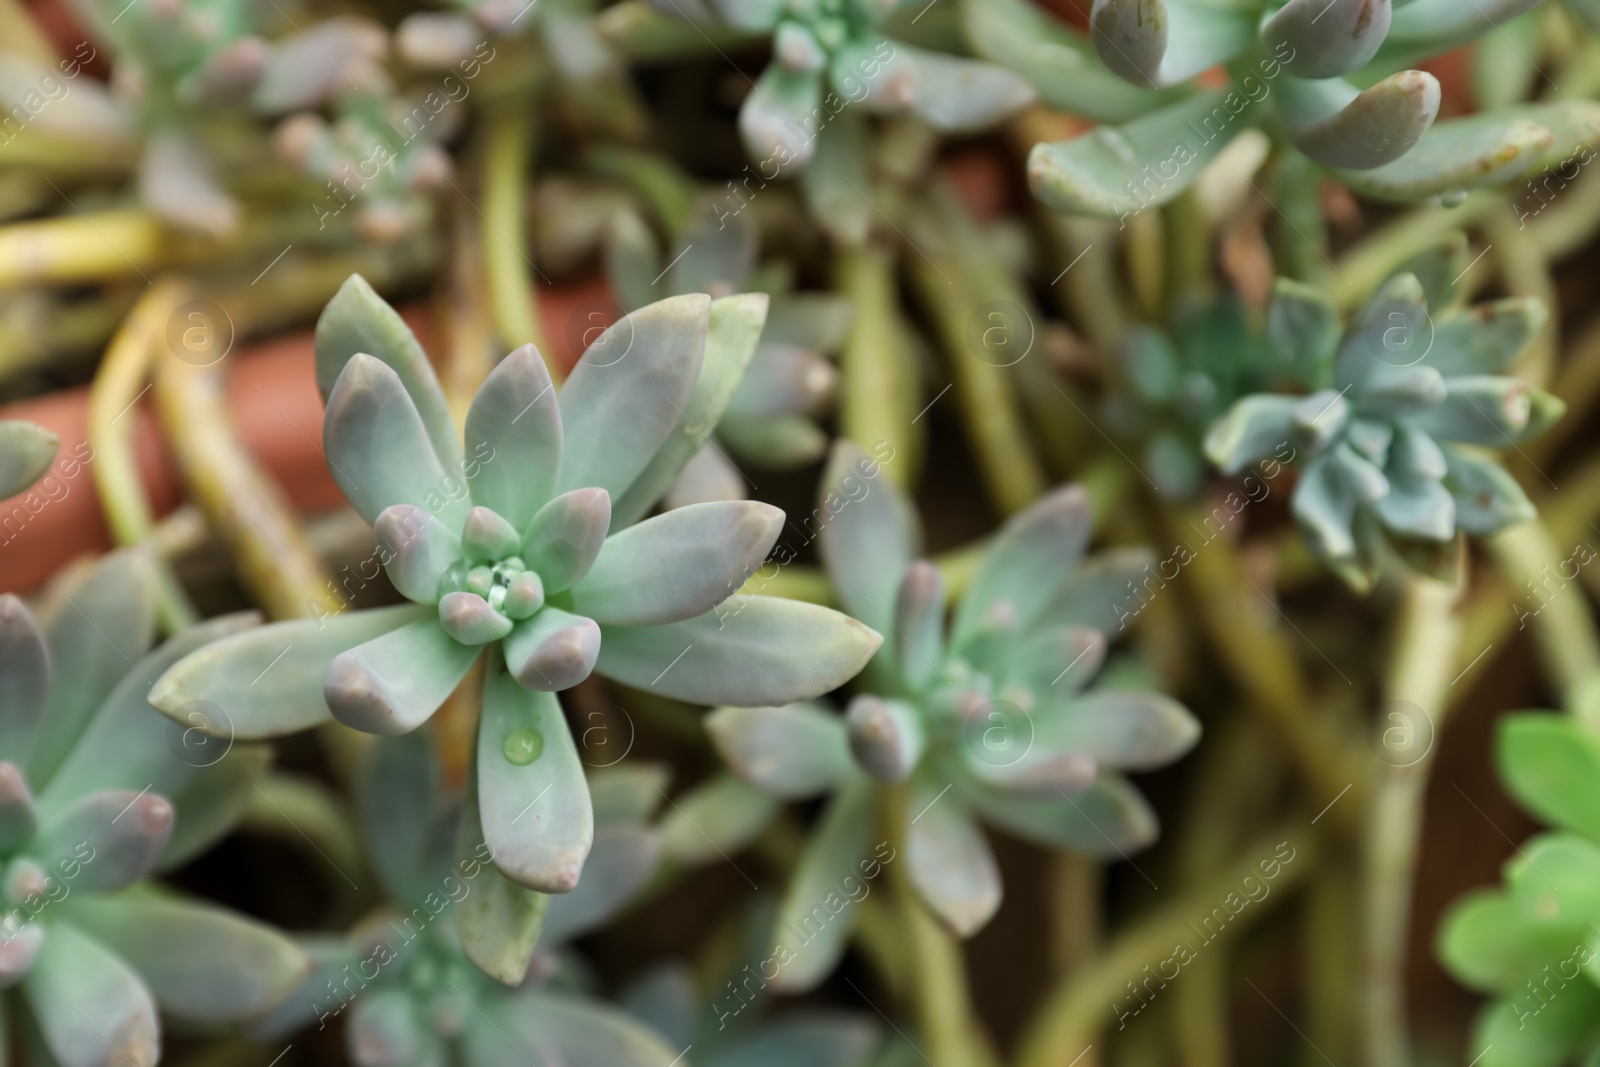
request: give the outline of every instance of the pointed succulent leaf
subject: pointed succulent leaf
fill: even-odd
[[[710,298],[701,293],[668,298],[631,313],[607,329],[582,356],[559,395],[564,434],[560,491],[598,487],[619,498],[643,471],[680,422],[700,371],[708,329]]]
[[[210,642],[181,659],[157,678],[149,693],[149,703],[183,727],[224,739],[253,740],[287,734],[327,721],[330,712],[322,694],[325,675],[330,663],[340,654],[414,622],[430,620],[436,612],[426,605],[408,605],[350,612],[253,628]],[[221,717],[207,710],[213,706],[223,711]]]
[[[347,1051],[352,1062],[367,1067],[409,1067],[413,1064],[434,1065],[437,1054],[437,1039],[425,1026],[409,992],[403,989],[379,989],[357,1000],[352,1009],[345,1036]]]
[[[35,482],[47,471],[59,448],[59,438],[55,433],[23,420],[0,420],[0,499],[5,499],[22,492]]]
[[[860,694],[847,707],[846,722],[850,750],[858,766],[881,781],[898,782],[906,780],[921,759],[926,740],[920,717],[915,707],[899,700],[883,700],[868,694]]]
[[[11,854],[34,837],[38,827],[38,811],[33,797],[21,772],[14,763],[0,761],[0,852]]]
[[[1437,322],[1445,315],[1454,303],[1460,290],[1458,284],[1471,265],[1471,256],[1466,235],[1458,230],[1445,235],[1435,244],[1409,259],[1398,268],[1396,274],[1410,274],[1417,278],[1424,294],[1425,303]]]
[[[713,193],[697,203],[678,245],[673,251],[666,279],[668,291],[674,294],[704,292],[718,299],[742,291],[755,268],[759,249],[759,234],[750,217],[740,213],[729,215],[721,210],[722,197]]]
[[[601,551],[612,517],[610,498],[604,489],[585,488],[568,491],[551,500],[536,513],[528,526],[522,545],[522,557],[540,576],[546,594],[565,591],[586,574]]]
[[[1177,97],[1178,90],[1154,92],[1130,86],[1127,80],[1107,70],[1099,61],[1089,40],[1077,31],[1025,0],[962,0],[962,26],[975,52],[1024,76],[1049,105],[1101,123],[1123,123]]]
[[[968,591],[956,609],[951,640],[957,648],[980,632],[995,629],[1027,633],[1038,624],[1082,558],[1091,534],[1091,510],[1087,493],[1078,485],[1059,488],[1007,522],[986,552]]]
[[[665,789],[671,777],[671,769],[667,765],[633,760],[591,771],[587,779],[596,827],[612,824],[649,822],[666,798]]]
[[[784,512],[767,504],[748,500],[698,504],[676,509],[634,525],[606,539],[591,569],[571,590],[572,609],[605,625],[652,625],[680,621],[706,612],[736,593],[766,557],[782,528]]]
[[[480,970],[502,984],[515,987],[523,982],[541,933],[551,897],[509,881],[491,861],[489,845],[481,824],[477,770],[475,764],[469,771],[456,840],[457,869],[470,889],[455,907],[456,928],[465,954]]]
[[[498,869],[515,883],[545,893],[566,893],[576,886],[594,837],[593,815],[583,767],[555,695],[527,689],[496,665],[486,680],[477,750],[478,800],[484,836]]]
[[[748,499],[748,493],[744,477],[717,445],[708,442],[681,470],[662,502],[663,509],[670,510],[695,504],[719,501]]]
[[[1389,492],[1375,502],[1374,509],[1385,527],[1402,536],[1437,542],[1445,542],[1454,539],[1457,526],[1455,502],[1447,489],[1436,481],[1397,481],[1391,478]]]
[[[475,1030],[481,1040],[476,1048],[468,1041],[470,1067],[489,1067],[494,1064],[522,1063],[533,1058],[530,1052],[548,1061],[582,1067],[671,1067],[684,1051],[669,1047],[654,1033],[622,1012],[571,994],[540,991],[524,993],[505,1006],[495,1028]]]
[[[1454,499],[1457,525],[1469,535],[1485,536],[1536,518],[1537,510],[1515,478],[1495,461],[1471,454],[1465,450],[1453,448],[1445,452],[1448,469],[1445,485]]]
[[[739,116],[739,129],[747,154],[764,169],[770,162],[776,169],[804,167],[812,158],[815,148],[815,133],[806,133],[803,128],[806,123],[815,124],[814,112],[821,104],[823,75],[818,70],[794,70],[780,63],[770,63],[742,105]]]
[[[762,344],[794,347],[824,353],[834,353],[844,345],[852,325],[854,313],[853,305],[849,300],[833,292],[786,293],[772,300],[761,336]]]
[[[659,282],[662,273],[661,252],[654,235],[643,218],[631,208],[617,211],[608,225],[604,249],[606,274],[612,290],[626,310],[633,310],[647,305],[661,298],[663,294]]]
[[[606,627],[596,667],[601,674],[627,685],[694,703],[765,707],[814,698],[835,689],[860,671],[883,641],[878,633],[842,613],[807,603],[774,597],[750,596],[691,619],[662,626]]]
[[[1600,771],[1600,740],[1574,719],[1551,714],[1520,714],[1501,720],[1496,741],[1496,767],[1509,792],[1523,807],[1541,819],[1600,841],[1600,798],[1591,787]]]
[[[468,513],[464,524],[461,542],[464,558],[474,563],[491,563],[515,554],[521,545],[518,529],[494,511],[482,506],[475,506]]]
[[[159,1059],[160,1029],[152,994],[131,968],[102,944],[69,922],[52,922],[48,936],[22,986],[47,1047],[61,1067],[103,1067],[110,1064],[152,1067]]]
[[[334,656],[323,680],[323,697],[329,710],[345,725],[368,733],[394,735],[411,731],[428,719],[457,686],[479,654],[478,646],[464,645],[447,634],[437,619],[422,619],[401,626]]]
[[[162,1010],[191,1020],[234,1021],[260,1016],[282,1003],[309,975],[312,963],[306,953],[284,935],[261,923],[202,902],[149,894],[124,894],[111,899],[74,900],[70,920],[135,968]]]
[[[720,861],[743,850],[764,831],[781,808],[781,801],[770,793],[752,786],[732,774],[718,774],[672,801],[661,822],[666,858],[677,864],[696,865]]]
[[[897,595],[893,623],[895,638],[895,660],[906,683],[915,690],[927,684],[938,671],[944,650],[945,585],[938,568],[927,560],[914,560],[908,566]]]
[[[1361,92],[1343,80],[1310,81],[1292,77],[1284,79],[1279,89],[1279,108],[1290,139],[1303,154],[1326,166],[1369,170],[1391,162],[1408,153],[1434,122],[1440,105],[1440,86],[1434,75],[1409,69],[1393,75]]]
[[[487,600],[475,593],[455,590],[443,596],[439,603],[439,624],[451,638],[465,645],[479,646],[506,637],[514,626],[510,618],[491,607]]]
[[[779,416],[767,419],[742,419],[729,412],[718,426],[718,437],[725,442],[732,453],[757,465],[778,469],[789,469],[809,464],[821,458],[828,450],[829,438],[810,417],[802,415]]]
[[[161,855],[173,827],[173,807],[164,797],[150,793],[106,789],[88,795],[61,811],[47,814],[38,836],[28,847],[28,854],[46,869],[55,869],[76,859],[83,866],[72,884],[73,888],[83,892],[109,892],[129,886],[149,872]]]
[[[746,418],[815,411],[833,396],[838,382],[838,370],[830,360],[814,351],[790,346],[763,344],[758,350],[749,369],[730,402],[729,409]]]
[[[1108,634],[1121,634],[1130,624],[1127,615],[1129,585],[1143,583],[1156,565],[1156,555],[1146,547],[1119,547],[1096,553],[1088,558],[1066,582],[1048,610],[1042,625],[1087,627]]]
[[[435,874],[428,827],[441,793],[440,772],[426,731],[373,742],[359,770],[357,793],[361,826],[369,858],[389,898],[404,905],[421,899],[431,889]]]
[[[1139,792],[1122,777],[1103,771],[1089,789],[1073,796],[1053,795],[1039,796],[999,789],[991,785],[968,780],[957,783],[969,804],[987,821],[1022,838],[1048,847],[1063,848],[1093,856],[1113,856],[1142,849],[1155,840],[1159,829],[1155,815]]]
[[[745,293],[712,301],[703,362],[692,394],[674,431],[614,507],[613,523],[617,529],[631,524],[648,512],[665,494],[692,457],[711,445],[711,429],[718,426],[761,340],[770,298],[764,293]]]
[[[1351,527],[1359,497],[1345,487],[1330,456],[1313,461],[1304,470],[1292,496],[1292,511],[1307,534],[1314,550],[1325,558],[1348,559],[1356,556],[1357,546]]]
[[[825,1014],[809,1012],[803,1015],[791,1015],[766,1024],[746,1038],[733,1042],[730,1050],[716,1058],[716,1067],[865,1067],[870,1063],[888,1067],[888,1062],[872,1058],[874,1050],[881,1044],[881,1033],[868,1019],[840,1012]]]
[[[959,937],[968,938],[988,923],[998,909],[1002,893],[998,867],[982,830],[958,797],[940,795],[948,784],[935,775],[921,776],[910,793],[910,810],[918,814],[907,830],[906,861],[910,877],[923,901]]]
[[[318,320],[315,336],[317,384],[325,401],[329,400],[346,363],[359,352],[381,360],[396,372],[418,413],[440,464],[451,468],[462,456],[458,433],[429,360],[401,316],[358,274],[351,275],[325,307]]]
[[[1283,69],[1297,79],[1328,79],[1355,71],[1367,64],[1377,52],[1389,30],[1392,12],[1389,0],[1291,0],[1264,22],[1261,29],[1261,42],[1276,56],[1290,55],[1283,62]]]
[[[855,774],[844,723],[838,715],[808,703],[774,707],[720,707],[706,717],[705,724],[714,746],[726,764],[746,782],[784,799],[805,799],[835,789]]]
[[[1536,298],[1516,297],[1457,310],[1436,319],[1433,349],[1428,353],[1427,362],[1447,376],[1492,375],[1503,373],[1528,344],[1542,332],[1549,319],[1548,306]]]
[[[836,966],[854,929],[859,898],[852,899],[840,891],[842,880],[859,878],[872,855],[873,805],[877,785],[863,776],[833,795],[808,840],[781,901],[775,923],[774,940],[779,967],[770,984],[781,992],[800,993],[816,987]]]
[[[1532,414],[1532,392],[1526,383],[1516,378],[1486,375],[1453,377],[1447,381],[1441,402],[1408,418],[1408,423],[1439,440],[1499,449],[1509,447],[1523,439]]]
[[[1132,84],[1152,87],[1173,85],[1187,80],[1239,53],[1254,41],[1255,27],[1248,11],[1215,7],[1190,0],[1094,0],[1089,20],[1095,48],[1105,66]]]
[[[516,348],[492,370],[472,400],[466,419],[465,434],[467,454],[480,465],[470,480],[472,502],[499,514],[518,531],[524,530],[534,514],[550,500],[561,473],[563,421],[546,363],[532,344]]]
[[[601,651],[602,631],[592,619],[547,606],[531,618],[516,625],[504,643],[506,662],[516,681],[526,688],[553,693],[575,686],[589,676]]]
[[[1100,631],[1084,626],[1057,625],[1044,628],[1024,638],[1007,660],[998,681],[1016,685],[1045,701],[1064,700],[1086,688],[1095,677],[1106,657],[1107,639]]]
[[[903,77],[909,82],[907,93],[912,111],[937,130],[950,133],[967,133],[987,129],[1034,102],[1037,94],[1026,80],[1001,65],[929,51],[898,43],[888,71],[870,85],[882,84]],[[871,106],[874,94],[870,93],[864,102]]]
[[[625,907],[643,890],[658,867],[663,851],[661,832],[653,828],[636,825],[613,825],[595,830],[592,848],[584,865],[581,879],[573,891],[552,898],[540,943],[548,947],[563,944],[602,925]]]
[[[1029,157],[1028,172],[1032,192],[1043,202],[1061,213],[1125,219],[1149,207],[1168,203],[1189,188],[1246,124],[1240,121],[1248,105],[1236,112],[1228,107],[1229,95],[1221,90],[1200,93],[1133,120],[1120,127],[1102,126],[1069,140],[1035,145]]]
[[[121,550],[102,558],[87,571],[80,583],[59,591],[60,602],[45,629],[52,663],[72,666],[53,677],[48,698],[26,762],[27,777],[36,787],[49,780],[71,751],[103,701],[153,643],[155,632],[155,579],[150,560],[139,550]]]
[[[1190,712],[1177,702],[1159,693],[1131,691],[1097,691],[1071,697],[1057,706],[1051,707],[1047,696],[1045,705],[1033,712],[1035,750],[1087,753],[1097,764],[1121,770],[1150,770],[1169,764],[1190,750],[1200,737],[1200,726]]]
[[[883,631],[893,624],[899,588],[911,560],[920,552],[921,530],[915,511],[900,489],[881,473],[881,466],[850,440],[841,437],[835,444],[819,488],[819,503],[814,515],[822,524],[817,532],[820,553],[839,601],[853,617]]]
[[[8,989],[17,984],[30,971],[42,948],[46,934],[46,928],[43,923],[31,922],[14,930],[9,930],[0,941],[0,989]]]
[[[349,503],[372,524],[387,506],[409,503],[436,511],[448,527],[459,528],[467,509],[466,502],[442,492],[451,483],[430,439],[421,416],[397,372],[374,356],[358,353],[347,361],[329,396],[322,439],[330,471]]]
[[[0,756],[13,761],[24,759],[30,748],[49,695],[51,666],[45,639],[33,617],[21,600],[12,594],[0,595]]]
[[[1557,141],[1549,127],[1539,121],[1532,107],[1437,121],[1404,156],[1374,169],[1337,171],[1339,178],[1357,191],[1380,199],[1406,201],[1436,196],[1455,196],[1479,187],[1500,184],[1539,165]]]
[[[864,109],[846,107],[818,131],[814,139],[814,155],[800,175],[800,187],[811,216],[837,241],[848,247],[858,246],[867,239],[873,223],[874,211],[867,192],[871,181],[869,170],[869,133]]]
[[[458,536],[426,510],[413,504],[395,504],[380,513],[374,525],[378,546],[389,556],[384,569],[397,590],[408,599],[421,604],[435,603],[439,597],[439,583],[446,570],[461,556]]]

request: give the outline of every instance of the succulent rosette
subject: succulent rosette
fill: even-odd
[[[958,935],[969,936],[991,919],[1002,898],[999,872],[979,821],[1048,847],[1119,856],[1147,845],[1157,834],[1156,816],[1120,771],[1156,768],[1177,759],[1199,739],[1199,725],[1184,707],[1157,693],[1094,684],[1125,602],[1151,560],[1144,550],[1115,550],[1087,558],[1091,511],[1080,487],[1061,487],[1004,525],[946,627],[945,587],[937,567],[917,558],[921,533],[912,505],[855,444],[839,441],[825,473],[816,517],[820,552],[840,603],[854,616],[894,635],[875,656],[843,718],[814,702],[767,708],[718,707],[707,722],[714,744],[740,781],[736,789],[714,781],[703,789],[724,791],[726,808],[747,788],[785,800],[829,796],[779,907],[769,979],[779,990],[807,990],[832,971],[854,925],[857,887],[902,862],[923,901]],[[897,807],[889,823],[904,826],[904,851],[881,835],[880,809],[885,801]],[[719,830],[740,818],[737,812],[705,812],[706,802],[685,802]]]
[[[288,939],[259,923],[157,886],[146,877],[186,861],[228,830],[266,764],[265,753],[215,743],[194,745],[184,729],[159,717],[145,700],[151,681],[176,659],[209,641],[255,624],[252,616],[226,616],[187,630],[153,652],[155,579],[144,556],[122,551],[58,583],[43,628],[16,596],[0,596],[0,864],[0,987],[29,1062],[88,1067],[117,1063],[148,1067],[161,1056],[161,1013],[206,1025],[250,1020],[274,1009],[308,974],[311,960]]]
[[[303,941],[317,968],[279,1009],[251,1029],[257,1040],[280,1039],[314,1022],[319,1029],[342,1019],[350,1061],[368,1067],[406,1067],[450,1063],[473,1067],[499,1067],[513,1063],[558,1063],[571,1067],[670,1067],[683,1054],[626,1013],[595,998],[585,967],[564,947],[567,941],[608,919],[644,886],[660,853],[647,820],[660,800],[660,773],[651,767],[623,765],[594,775],[598,838],[580,889],[559,897],[541,899],[538,955],[492,977],[481,971],[466,949],[480,935],[476,914],[503,906],[506,884],[488,860],[487,844],[458,822],[463,800],[443,790],[426,730],[402,737],[381,739],[369,751],[357,788],[365,840],[385,898],[344,936],[306,936]]]
[[[151,702],[172,716],[191,700],[205,699],[221,709],[212,727],[246,739],[284,734],[334,718],[369,734],[402,734],[426,722],[485,652],[489,653],[476,762],[483,829],[497,865],[513,882],[548,893],[573,889],[593,839],[593,815],[580,759],[554,694],[597,673],[626,685],[696,703],[762,705],[817,696],[853,677],[882,641],[876,633],[836,610],[765,596],[731,621],[714,611],[762,563],[784,520],[780,509],[750,501],[707,502],[643,519],[714,427],[754,350],[767,306],[764,295],[675,297],[632,312],[595,339],[558,394],[537,351],[526,345],[499,363],[472,400],[462,438],[421,347],[397,314],[357,276],[329,303],[317,326],[317,377],[328,398],[323,442],[329,468],[352,506],[377,528],[378,559],[408,604],[277,624],[214,644],[177,664],[156,685]]]
[[[714,199],[701,202],[666,262],[654,236],[637,213],[623,212],[614,221],[608,238],[607,263],[613,289],[631,311],[667,296],[698,292],[719,296],[760,288],[771,295],[767,319],[754,355],[717,428],[716,438],[733,454],[766,467],[791,467],[813,462],[824,454],[829,439],[814,417],[832,403],[839,375],[830,356],[842,346],[850,328],[851,310],[848,300],[833,293],[798,293],[787,291],[788,278],[780,263],[758,272],[759,232],[750,214],[728,212]],[[708,443],[685,470],[694,483],[682,485],[675,497],[716,489],[743,497],[743,479],[715,443]]]
[[[1586,100],[1511,106],[1438,122],[1441,88],[1434,75],[1411,67],[1421,61],[1498,31],[1499,25],[1538,6],[1543,0],[1243,0],[1219,4],[1200,0],[1094,0],[1088,37],[1018,0],[964,0],[966,32],[979,52],[1023,72],[1049,103],[1106,124],[1069,140],[1035,146],[1028,168],[1036,196],[1062,212],[1116,218],[1171,201],[1190,187],[1239,132],[1261,126],[1361,193],[1388,200],[1459,199],[1472,189],[1506,182],[1563,158],[1600,137],[1593,125],[1600,108]],[[1224,66],[1229,80],[1221,87],[1201,76]]]
[[[1536,511],[1517,481],[1492,455],[1536,438],[1562,417],[1563,401],[1504,372],[1545,325],[1549,313],[1537,298],[1513,298],[1468,308],[1457,306],[1455,283],[1466,245],[1458,238],[1387,280],[1341,332],[1338,310],[1330,299],[1311,287],[1280,279],[1269,312],[1269,332],[1306,391],[1299,395],[1259,394],[1241,399],[1210,428],[1205,445],[1208,456],[1227,474],[1261,460],[1294,464],[1301,473],[1292,498],[1293,513],[1313,551],[1352,586],[1366,590],[1376,581],[1388,545],[1412,565],[1431,573],[1453,571],[1459,535],[1485,536],[1534,517]]]

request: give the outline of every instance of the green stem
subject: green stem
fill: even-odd
[[[626,183],[644,200],[668,234],[674,238],[686,228],[700,191],[694,181],[675,164],[655,153],[612,145],[591,148],[583,157],[587,168],[599,176]]]
[[[484,156],[484,222],[489,231],[482,242],[492,318],[501,341],[508,349],[532,342],[543,354],[550,351],[537,311],[532,264],[527,236],[526,200],[533,132],[531,114],[535,94],[530,87],[490,99],[485,105],[486,145]],[[548,354],[544,358],[557,385],[563,376]]]
[[[835,268],[837,290],[850,299],[854,310],[850,334],[840,355],[839,431],[842,435],[868,451],[887,443],[896,459],[884,467],[892,480],[904,490],[914,484],[924,449],[923,428],[918,426],[919,385],[910,353],[905,348],[905,326],[900,320],[892,251],[878,244],[838,249]]]
[[[1409,578],[1399,616],[1394,655],[1385,685],[1386,704],[1376,747],[1383,757],[1376,778],[1365,840],[1364,935],[1365,979],[1362,988],[1363,1040],[1367,1067],[1408,1067],[1412,1060],[1404,1007],[1406,950],[1423,801],[1433,757],[1448,706],[1448,693],[1459,644],[1460,624],[1454,613],[1457,591],[1436,581]]]
[[[1059,294],[1062,308],[1086,335],[1106,365],[1113,367],[1130,317],[1117,268],[1115,250],[1117,229],[1107,220],[1072,218],[1042,209],[1038,217],[1051,238],[1060,272],[1050,287]]]
[[[1374,231],[1345,251],[1336,261],[1337,266],[1328,266],[1318,273],[1315,280],[1323,291],[1331,295],[1343,310],[1349,311],[1376,290],[1400,264],[1435,244],[1452,231],[1464,229],[1489,216],[1493,211],[1508,211],[1506,198],[1500,193],[1480,191],[1472,193],[1462,204],[1453,208],[1435,206],[1417,209]]]
[[[1565,571],[1580,559],[1575,548],[1561,548],[1544,524],[1535,520],[1512,528],[1486,542],[1501,571],[1513,587],[1515,599],[1506,617],[1517,616],[1520,626],[1531,624],[1537,649],[1549,675],[1562,694],[1565,707],[1600,728],[1600,707],[1583,707],[1582,693],[1600,665],[1600,639],[1586,599]]]

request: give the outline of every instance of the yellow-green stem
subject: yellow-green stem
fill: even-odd
[[[894,271],[895,263],[891,249],[872,244],[838,250],[835,267],[837,291],[849,298],[853,307],[852,329],[839,358],[840,372],[839,427],[841,434],[868,451],[887,443],[894,457],[884,468],[893,482],[904,489],[914,484],[923,449],[923,431],[917,426],[919,393],[917,378],[910,354],[905,349]]]
[[[486,144],[484,155],[484,222],[486,230],[481,243],[485,259],[485,272],[494,326],[507,350],[532,342],[544,355],[553,380],[559,385],[563,374],[553,362],[536,306],[534,274],[527,234],[526,197],[533,144],[532,90],[490,98],[485,104]]]

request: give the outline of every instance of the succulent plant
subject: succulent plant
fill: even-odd
[[[1594,934],[1600,917],[1600,822],[1594,803],[1594,783],[1600,772],[1600,739],[1580,721],[1565,715],[1522,713],[1499,722],[1496,744],[1498,774],[1512,796],[1528,811],[1557,828],[1521,845],[1505,866],[1503,887],[1475,891],[1453,904],[1438,933],[1438,956],[1456,980],[1492,998],[1479,1015],[1468,1054],[1487,1067],[1557,1067],[1562,1064],[1590,1064],[1600,1052],[1600,953]]]
[[[1497,25],[1537,6],[1543,0],[1392,0],[1246,0],[1217,4],[1196,0],[1095,0],[1090,17],[1092,48],[1077,31],[1052,22],[1020,0],[965,0],[967,34],[981,53],[1021,69],[1049,102],[1107,124],[1070,140],[1035,146],[1029,162],[1029,177],[1036,196],[1061,212],[1123,218],[1182,194],[1241,129],[1261,124],[1358,191],[1390,200],[1459,199],[1471,189],[1516,178],[1596,141],[1600,108],[1587,100],[1525,105],[1435,123],[1441,100],[1438,80],[1409,65],[1495,31]],[[1203,88],[1200,76],[1225,63],[1230,81],[1225,87]]]
[[[6,908],[0,935],[0,986],[7,990],[7,1018],[21,1022],[28,1062],[90,1067],[113,1063],[154,1065],[161,1050],[159,1013],[210,1023],[245,1021],[274,1009],[305,977],[311,962],[290,940],[260,924],[146,882],[150,872],[170,868],[199,852],[228,829],[265,764],[261,753],[203,744],[153,711],[145,700],[151,679],[184,654],[221,635],[254,625],[252,616],[224,616],[188,630],[153,652],[155,581],[145,556],[125,551],[104,558],[61,586],[43,630],[16,596],[0,596],[0,687],[6,698],[0,730],[0,892]]]
[[[59,447],[59,437],[51,431],[23,420],[2,420],[0,424],[0,499],[8,498],[29,487],[43,475],[55,458]]]
[[[878,113],[910,112],[941,132],[963,133],[986,129],[1034,100],[1034,93],[1025,80],[999,65],[915,47],[893,37],[896,16],[913,12],[914,5],[896,0],[654,0],[663,11],[708,27],[729,27],[751,34],[772,35],[773,58],[740,108],[739,125],[748,155],[763,183],[784,172],[802,172],[802,187],[815,214],[824,217],[837,199],[850,196],[852,208],[866,194],[866,134],[860,109]]]
[[[592,810],[577,752],[554,694],[597,672],[618,682],[692,702],[762,705],[826,693],[854,675],[882,642],[876,632],[829,608],[762,596],[732,620],[714,611],[760,565],[784,521],[781,510],[751,501],[722,501],[681,508],[641,521],[713,428],[753,353],[766,310],[764,295],[675,297],[631,313],[594,340],[557,396],[539,353],[525,345],[498,364],[470,404],[463,442],[428,361],[404,322],[362,279],[353,276],[325,309],[317,328],[317,374],[328,401],[324,442],[329,469],[354,508],[377,528],[379,562],[407,605],[281,623],[216,643],[181,662],[158,681],[151,701],[171,716],[193,699],[212,701],[225,715],[213,727],[247,739],[287,733],[334,718],[377,735],[406,733],[428,720],[487,650],[490,654],[476,759],[484,831],[501,871],[528,889],[560,893],[574,887],[593,836]]]
[[[1181,756],[1198,739],[1198,724],[1183,707],[1158,693],[1090,686],[1106,655],[1108,636],[1126,622],[1119,610],[1150,564],[1148,552],[1122,550],[1084,559],[1091,526],[1087,497],[1079,487],[1060,488],[1009,521],[993,542],[946,630],[943,580],[933,564],[916,559],[921,532],[911,505],[858,447],[841,439],[831,456],[820,492],[818,544],[836,593],[851,614],[893,633],[862,676],[863,688],[842,717],[813,702],[763,709],[719,707],[706,722],[716,748],[743,782],[786,800],[830,795],[780,906],[767,980],[784,991],[810,989],[833,969],[854,923],[855,906],[887,863],[904,863],[921,898],[954,932],[967,937],[992,918],[1002,895],[997,867],[978,819],[1042,844],[1100,855],[1125,853],[1148,844],[1156,834],[1155,816],[1120,771],[1159,767]],[[877,833],[880,797],[891,797],[905,828],[904,853]]]
[[[403,737],[380,739],[368,754],[358,789],[365,838],[386,899],[342,937],[311,936],[304,943],[317,962],[315,971],[275,1013],[252,1028],[257,1039],[279,1038],[315,1022],[320,1029],[343,1017],[350,1061],[370,1067],[455,1063],[476,1067],[517,1063],[559,1063],[576,1067],[670,1067],[682,1054],[624,1012],[594,999],[583,966],[561,947],[565,941],[609,917],[633,896],[655,868],[646,819],[660,799],[657,771],[625,766],[597,773],[594,785],[601,838],[633,844],[609,850],[598,842],[580,890],[549,901],[538,955],[496,982],[485,976],[462,949],[475,934],[468,911],[493,906],[499,876],[488,862],[487,844],[456,823],[463,799],[442,789],[426,730]]]
[[[1259,394],[1239,400],[1208,432],[1205,451],[1223,472],[1234,474],[1257,461],[1291,464],[1301,471],[1291,506],[1311,548],[1351,585],[1365,590],[1376,580],[1387,543],[1413,565],[1432,572],[1452,570],[1458,533],[1488,535],[1534,516],[1534,508],[1516,481],[1488,453],[1515,447],[1543,433],[1565,410],[1561,400],[1502,372],[1544,326],[1548,312],[1538,299],[1515,298],[1469,308],[1455,307],[1454,264],[1466,246],[1459,238],[1390,278],[1341,331],[1334,303],[1316,289],[1280,278],[1269,312],[1269,336],[1296,369],[1302,395]]]
[[[665,265],[654,236],[639,215],[628,211],[615,218],[608,237],[607,264],[613,290],[630,311],[667,296],[700,291],[719,297],[748,290],[755,281],[768,281],[771,295],[766,323],[749,369],[730,400],[717,429],[717,437],[734,454],[759,465],[785,467],[811,463],[826,450],[827,436],[812,417],[832,401],[839,374],[829,357],[843,344],[851,320],[848,301],[833,293],[790,293],[780,271],[757,272],[759,233],[749,214],[726,211],[717,200],[702,201]],[[709,442],[686,470],[692,477],[673,494],[674,499],[710,499],[704,494],[719,487],[743,489],[743,479],[715,444]]]

